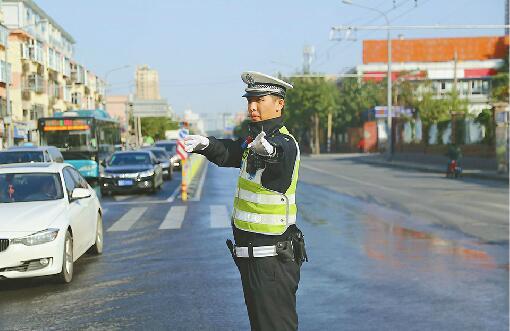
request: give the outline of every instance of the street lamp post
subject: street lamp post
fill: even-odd
[[[389,20],[386,14],[382,11],[378,9],[354,3],[350,0],[342,0],[343,4],[352,5],[358,7],[376,12],[383,16],[386,22],[387,32],[387,56],[388,60],[387,73],[387,124],[388,130],[387,151],[389,159],[393,156],[393,147],[392,124],[392,114],[393,116],[392,107],[392,46],[390,32],[389,28],[390,24]]]
[[[106,101],[108,84],[108,75],[112,73],[113,72],[125,69],[130,67],[130,65],[122,65],[124,66],[114,68],[107,71],[106,72],[104,76],[105,89],[104,91],[105,109],[106,107]]]

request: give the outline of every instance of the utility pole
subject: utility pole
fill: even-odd
[[[387,143],[387,149],[388,159],[391,159],[393,155],[393,148],[394,144],[393,133],[393,127],[392,122],[393,122],[392,99],[392,44],[390,32],[390,24],[389,19],[386,13],[376,8],[366,6],[351,2],[353,0],[343,0],[342,2],[345,4],[354,6],[376,12],[382,16],[385,20],[387,29],[386,28],[387,34],[387,130],[388,134]]]
[[[506,0],[505,3],[505,25],[507,26],[505,29],[505,35],[509,35],[510,30],[508,26],[510,23],[510,8],[509,4],[510,0]]]
[[[331,152],[331,144],[332,126],[332,113],[330,112],[328,113],[327,138],[327,151],[328,153]]]
[[[454,54],[454,77],[452,91],[452,100],[450,112],[451,116],[451,129],[452,127],[451,136],[451,142],[452,144],[456,144],[456,112],[454,108],[454,103],[456,102],[457,94],[457,64],[458,60],[457,51],[455,51]]]

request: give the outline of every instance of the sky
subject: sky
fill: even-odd
[[[341,25],[385,25],[382,16],[372,11],[345,4],[338,0],[259,0],[255,1],[233,0],[184,1],[166,0],[34,0],[38,5],[76,39],[75,59],[103,79],[108,71],[129,64],[129,68],[113,71],[108,74],[108,95],[124,95],[134,91],[135,66],[145,64],[159,72],[161,97],[166,98],[176,114],[182,114],[185,109],[208,115],[239,112],[246,110],[246,101],[242,97],[245,86],[239,77],[243,71],[250,70],[273,74],[291,75],[303,69],[303,46],[308,45],[315,47],[315,57],[310,65],[313,72],[337,74],[362,62],[362,39],[386,39],[386,31],[358,32],[355,40],[329,41],[331,27]],[[504,24],[504,0],[353,0],[353,2],[385,11],[392,25]],[[503,29],[491,30],[420,30],[392,31],[392,36],[402,35],[406,39],[419,38],[493,35],[503,35]]]

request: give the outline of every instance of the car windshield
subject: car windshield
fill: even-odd
[[[166,151],[172,154],[173,153],[175,153],[176,148],[176,144],[174,143],[156,143],[156,146],[159,147],[165,148]]]
[[[130,165],[138,165],[151,164],[150,156],[146,153],[124,153],[122,154],[114,154],[111,159],[109,163],[109,165],[115,166]]]
[[[163,160],[167,160],[168,157],[167,156],[166,152],[161,150],[151,150],[155,155],[158,159]]]
[[[8,173],[6,174],[0,174],[0,203],[28,202],[33,201],[44,201],[60,199],[64,197],[60,178],[58,174],[50,173]]]
[[[8,150],[4,152],[0,152],[0,164],[16,163],[35,162],[43,162],[44,160],[43,153],[39,151],[15,151],[9,152]]]

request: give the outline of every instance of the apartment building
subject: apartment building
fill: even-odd
[[[157,70],[151,69],[146,65],[142,65],[137,68],[136,73],[135,79],[136,83],[136,99],[141,100],[160,100],[159,85],[159,76]]]
[[[103,98],[105,85],[102,80],[74,60],[74,45],[76,40],[48,15],[32,0],[1,0],[0,9],[4,24],[8,30],[8,44],[6,56],[0,58],[6,59],[11,66],[11,83],[9,87],[9,96],[11,107],[10,113],[3,117],[9,119],[12,123],[12,127],[8,129],[12,136],[10,143],[22,141],[38,141],[37,130],[37,119],[46,116],[51,116],[55,112],[76,109],[104,109],[104,102]]]

